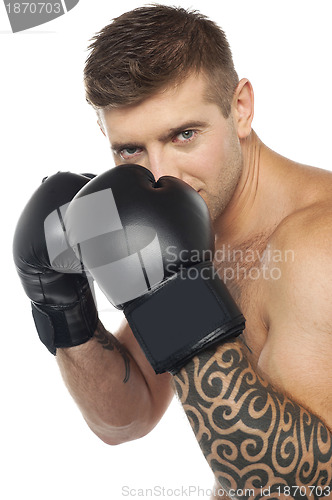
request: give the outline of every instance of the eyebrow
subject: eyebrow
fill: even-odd
[[[206,128],[208,125],[208,123],[203,121],[189,121],[191,122],[186,122],[174,128],[170,128],[166,133],[158,137],[159,142],[166,142],[173,137],[184,131],[192,129],[201,128]],[[126,148],[141,147],[142,145],[135,142],[115,142],[110,146],[114,152],[122,151],[121,150]]]

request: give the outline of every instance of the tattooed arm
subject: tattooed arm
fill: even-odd
[[[270,240],[270,252],[277,251],[283,255],[291,248],[294,258],[264,261],[267,270],[270,265],[278,274],[279,280],[264,280],[255,288],[262,324],[268,333],[258,361],[253,361],[240,337],[236,340],[205,351],[191,360],[174,379],[179,396],[204,454],[221,486],[227,490],[253,488],[256,492],[248,498],[263,498],[260,488],[271,488],[271,498],[279,499],[292,498],[309,500],[326,494],[327,498],[332,498],[332,320],[331,296],[332,286],[331,232],[332,218],[331,210],[315,206],[314,218],[312,210],[297,213],[285,221]],[[247,305],[245,315],[249,321],[253,313]]]
[[[174,378],[177,392],[201,448],[220,485],[235,498],[263,498],[261,489],[271,488],[272,498],[315,498],[332,493],[332,440],[331,431],[319,418],[276,390],[257,374],[245,356],[245,348],[239,339],[206,351],[193,358]],[[246,490],[247,495],[239,490]]]
[[[109,333],[100,321],[93,338],[88,342],[79,346],[66,349],[58,349],[56,358],[66,385],[81,411],[87,423],[95,434],[108,444],[117,444],[139,438],[146,434],[157,424],[171,400],[173,393],[170,383],[170,374],[156,375],[142,353],[126,321],[124,322],[116,336]]]

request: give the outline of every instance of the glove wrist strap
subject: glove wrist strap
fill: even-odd
[[[212,344],[237,336],[242,333],[245,325],[245,320],[225,285],[220,279],[211,262],[204,262],[187,269],[183,268],[175,275],[161,283],[157,288],[126,306],[124,312],[131,328],[156,373],[162,373],[166,371],[174,374],[196,354]]]
[[[76,302],[72,304],[64,306],[54,306],[35,303],[31,301],[32,309],[32,313],[38,334],[41,341],[54,356],[57,348],[66,348],[76,346],[84,343],[91,339],[97,326],[98,320],[98,316],[94,301],[93,294],[89,288],[88,291]]]

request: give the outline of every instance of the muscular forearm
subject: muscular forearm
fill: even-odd
[[[332,439],[331,432],[320,419],[277,391],[256,373],[246,357],[243,345],[239,339],[206,351],[193,358],[174,378],[177,392],[202,450],[220,485],[226,490],[254,489],[255,494],[249,498],[263,498],[261,488],[269,488],[280,497],[289,491],[290,498],[317,498],[321,491],[326,494],[332,491]]]
[[[79,346],[66,349],[57,349],[57,359],[62,375],[67,387],[80,409],[86,421],[95,434],[108,444],[117,444],[138,438],[148,432],[151,415],[151,402],[148,388],[144,378],[135,361],[130,354],[115,337],[105,330],[100,321],[93,338],[88,342]]]

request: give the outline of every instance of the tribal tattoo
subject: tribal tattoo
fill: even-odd
[[[201,353],[193,358],[174,378],[177,393],[202,450],[221,487],[234,498],[248,498],[253,499],[266,498],[262,493],[267,487],[271,495],[267,498],[310,499],[325,497],[332,498],[332,433],[319,418],[274,389],[270,384],[257,374],[246,357],[243,344],[238,339]],[[242,491],[236,495],[232,493]]]
[[[125,367],[125,376],[122,383],[126,383],[129,379],[130,375],[130,357],[128,352],[124,346],[111,334],[105,329],[101,322],[99,322],[95,331],[94,335],[97,340],[102,346],[104,349],[112,351],[115,349],[120,353],[123,359]]]

